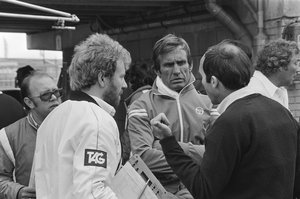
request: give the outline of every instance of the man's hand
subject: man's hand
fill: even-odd
[[[153,132],[154,136],[160,139],[166,138],[167,137],[172,136],[171,129],[169,128],[169,124],[170,124],[165,114],[164,113],[160,113],[160,114],[153,118],[150,122],[153,129]]]
[[[18,199],[23,199],[27,198],[25,199],[32,198],[36,198],[36,193],[34,188],[28,187],[25,187],[21,188],[18,194]]]

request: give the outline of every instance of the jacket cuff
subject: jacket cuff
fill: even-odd
[[[13,198],[18,199],[18,195],[21,189],[25,187],[24,185],[16,184],[16,187],[15,185],[14,189],[12,193],[15,197]]]
[[[162,147],[162,149],[164,153],[168,153],[168,152],[173,150],[174,149],[179,147],[180,148],[181,148],[176,139],[175,140],[175,136],[169,136],[171,137],[167,137],[161,140],[160,139],[160,143]]]

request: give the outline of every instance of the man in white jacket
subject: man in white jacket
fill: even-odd
[[[35,179],[37,198],[42,199],[89,199],[93,198],[102,199],[107,199],[118,198],[110,187],[111,181],[121,164],[121,147],[118,129],[113,117],[115,111],[114,107],[118,105],[122,91],[127,85],[124,79],[125,73],[131,61],[129,52],[118,43],[106,35],[96,33],[92,35],[75,47],[73,58],[69,69],[71,92],[70,99],[63,103],[51,114],[45,119],[38,132],[35,157]]]

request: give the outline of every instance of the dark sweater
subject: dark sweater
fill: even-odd
[[[220,198],[241,199],[251,198],[260,199],[289,199],[293,198],[293,191],[299,197],[300,188],[299,179],[300,170],[299,161],[299,126],[288,110],[276,102],[260,95],[255,94],[240,99],[231,104],[223,114],[218,118],[208,134],[206,140],[206,151],[203,158],[201,166],[197,165],[191,158],[184,154],[174,137],[169,137],[161,140],[161,144],[168,163],[196,199]],[[294,183],[295,175],[297,176],[296,183]],[[296,158],[298,162],[296,167]]]
[[[22,105],[14,98],[8,95],[4,94],[0,94],[0,129],[9,125],[22,118],[26,116],[26,114],[24,110]]]

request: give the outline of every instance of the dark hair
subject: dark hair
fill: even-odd
[[[185,51],[186,51],[188,63],[190,66],[191,68],[192,64],[192,59],[190,49],[186,41],[182,38],[176,36],[172,34],[168,34],[156,42],[153,48],[153,53],[152,58],[154,66],[155,67],[153,67],[155,71],[159,71],[160,69],[160,67],[159,56],[170,52],[174,50],[178,47],[180,47]]]
[[[298,54],[299,54],[299,49],[297,46],[296,42],[292,41],[288,41],[283,39],[279,39],[274,41],[273,41],[265,45],[259,54],[257,62],[256,69],[262,72],[267,77],[279,71],[280,66],[286,70],[292,58],[293,54],[293,53]]]
[[[251,48],[247,45],[238,40],[229,39],[225,39],[221,41],[220,44],[227,43],[232,44],[242,49],[246,54],[251,61],[252,57],[252,52]]]
[[[21,85],[23,81],[27,76],[31,74],[32,71],[34,71],[34,67],[33,69],[30,65],[26,65],[26,66],[21,67],[17,69],[16,73],[17,73],[15,80],[15,87],[21,87]]]
[[[129,70],[127,70],[126,75],[125,77],[126,81],[131,83],[131,89],[134,91],[143,86],[148,85],[152,85],[154,81],[156,75],[155,74],[151,68],[151,66],[146,64],[147,63],[135,63],[130,66]]]
[[[245,52],[238,47],[232,44],[226,43],[221,43],[210,48],[205,54],[205,58],[203,64],[203,69],[206,76],[206,81],[210,82],[212,76],[217,77],[227,89],[232,90],[237,90],[241,88],[246,86],[249,82],[254,70],[251,62]]]

